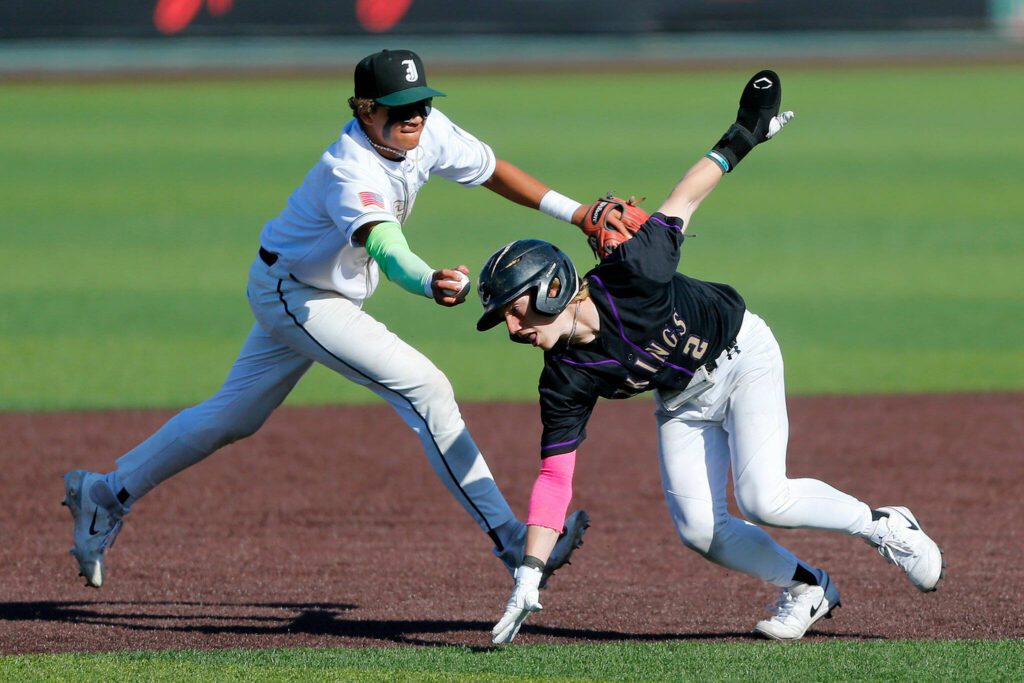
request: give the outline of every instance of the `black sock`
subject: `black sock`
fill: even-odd
[[[801,583],[812,585],[819,585],[818,580],[814,573],[807,568],[802,563],[798,562],[792,579]]]
[[[872,510],[871,513],[872,517],[872,521],[877,521],[883,517],[887,517],[890,515],[887,513],[881,512],[877,510]]]

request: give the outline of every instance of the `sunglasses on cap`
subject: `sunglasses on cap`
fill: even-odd
[[[426,99],[404,105],[394,106],[388,107],[388,122],[391,123],[408,121],[418,115],[425,118],[429,115],[432,110],[432,97]]]

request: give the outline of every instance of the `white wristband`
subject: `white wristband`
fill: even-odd
[[[553,190],[549,190],[542,198],[539,205],[539,210],[544,213],[554,218],[570,223],[572,223],[573,214],[581,205],[581,204]]]
[[[424,295],[428,298],[433,299],[433,271],[429,272],[426,277],[423,283],[423,289]]]

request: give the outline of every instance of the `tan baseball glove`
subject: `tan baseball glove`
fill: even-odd
[[[621,244],[630,239],[649,218],[649,214],[638,206],[639,200],[633,197],[625,200],[614,196],[610,193],[588,207],[581,228],[587,237],[588,243],[599,260],[609,255]]]

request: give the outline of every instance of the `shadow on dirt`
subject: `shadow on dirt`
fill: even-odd
[[[0,622],[29,621],[60,622],[118,628],[127,631],[161,631],[200,634],[231,634],[258,636],[309,634],[317,636],[380,641],[384,644],[437,645],[453,633],[487,633],[493,625],[489,622],[465,620],[373,620],[345,618],[345,613],[358,608],[354,603],[285,603],[281,602],[241,603],[170,601],[38,601],[0,603]],[[568,628],[533,625],[524,627],[524,633],[567,641],[613,642],[618,641],[645,642],[673,641],[760,640],[751,633],[737,632],[693,633],[633,633],[611,630]],[[846,637],[871,638],[875,636],[846,634]],[[491,647],[473,647],[477,651],[490,651]],[[430,636],[442,636],[439,641]]]

